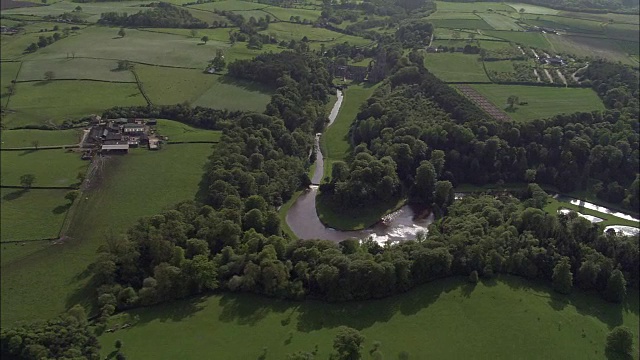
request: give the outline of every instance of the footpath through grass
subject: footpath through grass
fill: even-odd
[[[124,355],[131,358],[176,359],[201,359],[203,354],[211,354],[224,359],[255,359],[265,354],[264,359],[285,359],[288,354],[298,351],[312,352],[317,347],[316,359],[327,359],[332,351],[332,345],[338,326],[345,325],[358,329],[366,338],[363,348],[363,358],[367,359],[375,341],[379,341],[385,359],[396,359],[402,350],[408,352],[411,359],[561,359],[571,360],[603,359],[606,335],[612,327],[624,324],[634,331],[634,348],[638,349],[638,291],[630,291],[630,301],[622,305],[606,303],[596,295],[577,292],[568,296],[555,294],[546,286],[540,286],[520,278],[503,277],[498,280],[472,285],[463,278],[451,278],[435,281],[403,294],[380,300],[343,303],[326,303],[313,301],[297,302],[284,301],[248,294],[227,294],[193,298],[158,306],[130,311],[140,317],[140,321],[130,328],[102,335],[100,339],[103,357],[112,351],[116,339],[122,339]]]
[[[76,304],[81,303],[90,308],[95,298],[95,290],[89,285],[90,275],[87,267],[96,260],[98,247],[105,243],[105,238],[111,234],[116,236],[126,231],[139,217],[153,215],[182,200],[193,199],[198,190],[204,165],[212,150],[210,144],[174,144],[155,152],[144,149],[133,149],[128,155],[111,157],[104,167],[105,175],[94,180],[95,188],[84,194],[79,203],[69,233],[70,238],[62,244],[43,247],[32,247],[30,251],[13,251],[6,264],[4,254],[1,275],[1,326],[8,326],[19,320],[29,320],[50,318]]]

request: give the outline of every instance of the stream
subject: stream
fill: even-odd
[[[318,186],[322,179],[324,168],[324,159],[319,145],[321,132],[315,138],[316,157],[314,173],[311,180],[312,185],[301,194],[287,212],[286,219],[287,224],[299,239],[322,239],[336,241],[340,241],[352,238],[357,238],[361,239],[369,237],[382,245],[388,242],[415,239],[417,232],[426,232],[428,225],[434,221],[433,214],[426,216],[425,210],[406,205],[390,214],[370,228],[358,231],[342,231],[326,227],[319,219],[316,209],[316,197],[318,193]],[[331,126],[336,119],[343,102],[343,93],[338,89],[337,100],[332,109],[327,127]]]

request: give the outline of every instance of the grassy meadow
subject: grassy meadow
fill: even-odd
[[[117,71],[117,60],[73,58],[62,58],[58,59],[54,59],[23,61],[18,81],[38,81],[45,80],[44,73],[47,71],[53,71],[55,75],[55,79],[84,79],[99,80],[115,82],[136,82],[133,74],[129,71]]]
[[[1,148],[33,147],[33,142],[37,141],[39,146],[53,146],[72,145],[77,144],[81,139],[82,133],[79,129],[55,130],[57,131],[29,129],[30,130],[20,129],[14,130],[4,130],[0,132],[0,137],[2,144]]]
[[[71,186],[77,183],[76,175],[80,172],[84,172],[90,162],[80,159],[80,153],[70,152],[60,149],[45,150],[4,151],[0,152],[2,179],[2,185],[7,186],[20,186],[20,177],[25,174],[31,174],[35,175],[35,180],[32,186],[57,187],[64,187]]]
[[[70,204],[64,197],[68,190],[56,190],[34,189],[29,190],[2,188],[0,192],[0,219],[2,226],[0,233],[0,242],[11,241],[24,241],[44,239],[57,237],[60,230]]]
[[[517,105],[514,111],[508,110],[507,113],[516,120],[524,121],[548,117],[564,113],[569,113],[599,110],[604,110],[604,105],[597,95],[592,89],[584,88],[567,88],[534,86],[514,85],[472,84],[472,87],[501,109],[506,109],[507,105],[506,101],[509,96],[514,95],[518,96],[520,102],[528,102],[528,105]]]
[[[111,156],[104,166],[105,174],[92,182],[99,185],[84,193],[77,206],[72,224],[68,234],[69,238],[62,244],[48,246],[43,248],[33,247],[33,252],[20,254],[20,258],[12,261],[2,267],[1,310],[1,325],[8,326],[19,320],[29,320],[49,318],[77,303],[90,307],[95,296],[94,289],[90,288],[87,267],[95,261],[97,248],[104,243],[106,236],[124,233],[139,217],[153,215],[180,201],[194,198],[198,190],[205,162],[212,151],[210,144],[178,144],[166,146],[157,152],[140,149],[133,150],[126,156]]]
[[[120,83],[110,83],[90,81],[62,80],[23,83],[18,83],[15,95],[11,96],[8,108],[14,110],[4,118],[5,125],[10,128],[32,124],[59,124],[68,119],[71,120],[97,113],[114,106],[124,106],[147,105],[136,84]]]
[[[450,278],[435,281],[394,297],[378,300],[332,304],[313,301],[293,302],[267,298],[250,294],[228,294],[197,297],[130,312],[141,319],[131,328],[101,335],[102,352],[105,356],[111,352],[116,339],[121,339],[124,345],[122,349],[126,357],[164,359],[200,359],[202,354],[213,353],[225,359],[285,359],[288,354],[298,351],[316,352],[315,359],[329,358],[338,326],[345,325],[358,329],[366,338],[362,353],[367,360],[374,343],[378,341],[385,359],[396,359],[402,351],[408,352],[411,359],[495,359],[512,358],[516,353],[518,359],[603,359],[606,334],[614,326],[624,324],[638,334],[638,293],[633,293],[625,306],[606,303],[596,295],[577,292],[567,296],[556,294],[547,287],[534,284],[520,278],[506,276],[472,285],[463,278]]]
[[[169,141],[174,142],[202,141],[219,142],[222,134],[220,131],[198,129],[182,123],[175,121],[163,119],[158,119],[158,125],[156,126],[157,132],[161,135],[169,137]]]
[[[457,82],[462,82],[466,81],[473,82],[490,82],[483,67],[479,56],[460,53],[437,53],[435,54],[428,54],[424,57],[425,61],[425,67],[431,72],[444,81]]]
[[[210,75],[217,81],[192,103],[191,105],[222,109],[263,112],[271,99],[271,94],[273,90],[263,85],[242,80],[238,80],[231,78],[221,77],[217,75]]]
[[[135,70],[144,88],[145,92],[153,104],[158,105],[172,105],[182,103],[186,101],[193,103],[216,82],[216,75],[206,74],[203,70],[197,69],[166,68],[162,67],[145,65],[136,65]]]
[[[553,51],[567,53],[585,57],[588,56],[596,58],[601,58],[616,62],[619,61],[626,64],[633,65],[637,65],[638,61],[631,58],[627,55],[633,51],[633,45],[637,48],[639,43],[634,43],[630,45],[631,50],[626,46],[620,46],[618,41],[613,41],[609,39],[605,38],[582,36],[562,36],[551,34],[544,34],[549,42]]]

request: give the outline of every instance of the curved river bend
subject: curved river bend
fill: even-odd
[[[433,222],[433,215],[423,216],[419,210],[406,205],[395,212],[386,216],[384,220],[368,229],[357,231],[340,231],[325,226],[318,217],[316,207],[316,197],[318,193],[318,186],[322,179],[324,168],[324,159],[319,144],[321,134],[317,134],[315,139],[316,157],[314,174],[311,180],[312,185],[299,196],[287,212],[286,219],[287,224],[299,239],[322,239],[340,241],[351,238],[357,238],[361,239],[369,237],[381,244],[391,241],[397,241],[415,239],[417,232],[426,232],[427,226]],[[338,89],[337,100],[330,114],[328,126],[331,126],[336,119],[343,102],[343,93]]]

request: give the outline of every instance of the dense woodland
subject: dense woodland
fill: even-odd
[[[161,2],[148,4],[151,9],[145,11],[141,11],[135,14],[128,15],[127,13],[110,12],[101,14],[101,17],[98,24],[125,26],[130,27],[147,27],[170,28],[208,28],[208,24],[196,18],[187,10],[180,8],[168,3]]]

